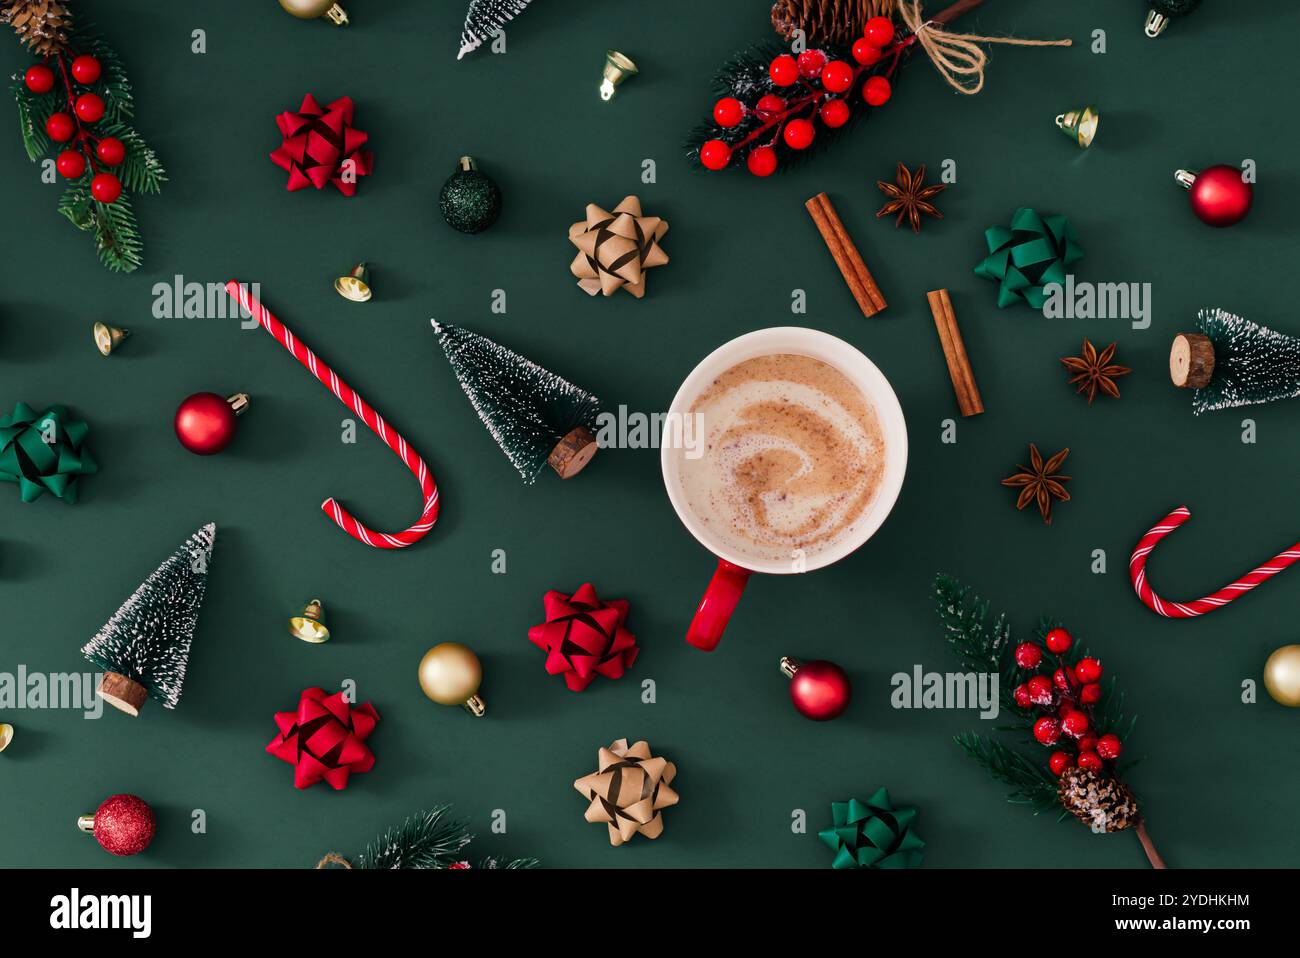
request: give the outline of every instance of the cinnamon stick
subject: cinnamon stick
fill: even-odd
[[[959,329],[949,294],[946,288],[927,292],[928,302],[933,315],[950,376],[962,416],[967,417],[983,413],[984,408]]]
[[[827,194],[823,191],[807,201],[805,206],[816,225],[826,245],[864,315],[870,317],[887,307],[884,297],[839,217]]]

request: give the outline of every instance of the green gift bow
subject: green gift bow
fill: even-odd
[[[48,491],[69,504],[77,502],[77,478],[97,472],[99,467],[87,448],[81,447],[90,429],[85,422],[71,420],[66,407],[55,405],[39,416],[30,406],[18,401],[10,415],[0,417],[0,481],[18,483],[22,502],[32,502]]]
[[[832,803],[833,827],[819,832],[819,838],[836,853],[831,867],[837,869],[866,868],[892,869],[917,867],[921,864],[925,842],[909,829],[916,814],[915,808],[893,809],[886,788],[882,787],[864,803],[855,799]]]
[[[1032,208],[1019,208],[1013,216],[1010,227],[995,226],[984,231],[989,255],[973,269],[977,276],[999,282],[998,306],[1004,308],[1019,300],[1025,302],[1036,309],[1042,309],[1046,296],[1044,286],[1055,283],[1064,284],[1068,267],[1083,257],[1075,231],[1064,216],[1042,216]]]

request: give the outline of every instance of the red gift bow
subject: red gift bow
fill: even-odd
[[[351,772],[368,772],[373,766],[376,757],[363,742],[372,733],[380,716],[369,702],[352,708],[341,691],[329,696],[321,688],[308,688],[303,691],[296,711],[275,713],[275,721],[281,732],[265,747],[267,752],[295,766],[294,785],[301,790],[323,779],[337,790],[346,787]]]
[[[599,674],[611,679],[619,679],[639,655],[634,635],[624,627],[629,608],[627,600],[600,601],[592,584],[586,583],[570,597],[552,589],[543,597],[546,621],[529,629],[529,639],[548,653],[545,667],[549,674],[564,674],[569,690],[582,692]]]
[[[347,197],[355,194],[357,186],[355,177],[371,173],[373,161],[372,152],[360,149],[367,141],[369,135],[353,128],[353,104],[350,97],[342,97],[322,109],[312,95],[307,94],[298,112],[283,112],[276,117],[276,122],[284,139],[282,145],[270,154],[272,161],[290,173],[286,188],[291,192],[310,186],[321,189],[331,182]],[[350,164],[353,175],[350,182],[343,178],[344,168]]]

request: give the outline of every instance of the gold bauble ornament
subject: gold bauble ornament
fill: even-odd
[[[12,740],[14,732],[13,727],[8,724],[0,724],[0,752],[4,751]]]
[[[444,642],[428,650],[422,659],[419,668],[419,683],[427,697],[441,705],[461,705],[477,718],[485,713],[485,702],[477,694],[482,678],[482,668],[478,658],[469,648],[459,643]]]
[[[1294,644],[1281,647],[1274,651],[1266,661],[1263,672],[1265,687],[1272,698],[1280,704],[1289,707],[1300,707],[1300,645]]]
[[[298,18],[302,19],[327,18],[335,25],[342,26],[349,23],[347,14],[343,7],[331,0],[279,0],[280,4],[285,11]]]

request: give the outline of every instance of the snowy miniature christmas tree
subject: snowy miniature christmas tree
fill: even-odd
[[[98,693],[112,705],[136,717],[147,696],[152,696],[168,708],[175,708],[181,694],[192,641],[206,589],[207,572],[215,539],[216,524],[209,523],[190,536],[135,592],[82,649],[83,656],[105,673]]]
[[[1170,357],[1171,378],[1175,385],[1194,389],[1193,409],[1196,416],[1204,412],[1298,397],[1300,393],[1300,339],[1282,334],[1220,309],[1204,309],[1198,315],[1198,333],[1180,333],[1173,341]]]
[[[470,0],[462,32],[458,60],[492,39],[502,32],[506,24],[524,11],[532,0]]]
[[[433,320],[432,324],[454,372],[476,413],[527,483],[532,484],[547,463],[565,480],[577,474],[593,457],[598,447],[591,429],[599,411],[598,398],[493,341],[465,329]]]

